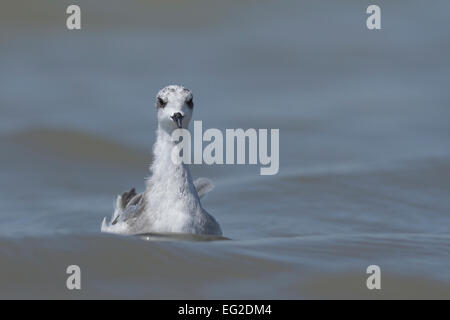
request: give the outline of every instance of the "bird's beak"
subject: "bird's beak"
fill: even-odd
[[[172,120],[176,123],[178,128],[182,128],[182,124],[183,116],[181,113],[175,113],[175,114],[171,116]]]

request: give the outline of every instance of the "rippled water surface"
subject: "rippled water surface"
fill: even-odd
[[[83,30],[74,32],[65,30],[65,2],[37,1],[25,15],[19,2],[7,1],[0,15],[0,262],[0,298],[432,298],[450,298],[450,39],[448,29],[449,2],[379,1],[382,9],[382,31],[367,31],[365,24],[367,2],[354,1],[315,2],[311,1],[232,1],[225,4],[217,1],[166,2],[110,1],[108,7],[79,0],[83,12]],[[203,128],[280,128],[280,172],[273,176],[259,176],[259,166],[192,166],[193,177],[205,176],[213,180],[217,188],[203,199],[204,207],[218,219],[228,240],[218,241],[186,236],[155,235],[147,239],[100,234],[101,219],[111,214],[116,195],[133,186],[142,191],[151,161],[150,151],[156,126],[154,95],[165,84],[182,83],[195,93],[195,120],[203,120]],[[78,264],[82,271],[82,290],[76,293],[65,289],[67,265]],[[375,264],[382,269],[382,291],[366,290],[366,267]]]

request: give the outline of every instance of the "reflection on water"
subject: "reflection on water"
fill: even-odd
[[[212,241],[231,240],[228,238],[220,236],[202,235],[189,234],[171,233],[147,233],[145,234],[140,234],[136,235],[138,238],[149,241],[155,240],[156,241],[192,241],[205,242]]]
[[[81,32],[73,33],[60,28],[65,5],[42,0],[34,15],[23,15],[16,2],[8,1],[1,13],[0,52],[0,149],[0,297],[72,297],[64,289],[66,265],[77,263],[86,275],[81,296],[93,298],[429,298],[450,298],[449,218],[450,206],[450,94],[447,87],[450,80],[447,1],[436,1],[426,8],[419,0],[408,6],[381,0],[383,30],[371,33],[365,27],[365,3],[336,1],[332,4],[307,1],[228,2],[219,6],[216,2],[133,2],[102,7],[103,1],[79,3],[86,15]],[[259,176],[259,166],[192,166],[193,177],[210,177],[217,187],[202,203],[216,217],[230,241],[212,241],[179,235],[150,235],[152,241],[100,234],[101,219],[112,212],[115,196],[133,186],[142,191],[148,172],[156,122],[153,96],[168,83],[183,83],[195,93],[194,119],[203,121],[204,128],[280,128],[280,172],[274,176]],[[370,292],[365,288],[366,268],[375,263],[382,269],[382,292]]]

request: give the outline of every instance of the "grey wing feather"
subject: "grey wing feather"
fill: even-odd
[[[131,190],[122,194],[120,203],[121,213],[116,217],[112,223],[113,226],[120,221],[125,221],[136,217],[143,212],[144,206],[144,200],[143,193],[137,194],[134,187]]]
[[[211,180],[202,177],[200,178],[199,178],[194,181],[194,185],[197,191],[199,198],[201,198],[207,193],[213,190],[214,189],[214,185]]]

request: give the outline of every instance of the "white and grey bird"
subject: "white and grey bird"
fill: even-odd
[[[205,194],[213,189],[213,184],[209,179],[201,178],[193,181],[187,164],[178,162],[172,160],[173,149],[176,144],[172,137],[172,132],[178,128],[187,129],[193,113],[193,96],[191,91],[181,86],[171,85],[160,90],[156,97],[156,104],[158,123],[156,141],[153,148],[153,162],[150,168],[152,175],[147,181],[146,190],[142,193],[137,194],[134,188],[117,197],[115,209],[110,222],[103,218],[101,230],[103,232],[134,235],[152,233],[175,233],[222,236],[222,232],[218,222],[203,207],[200,200]]]

